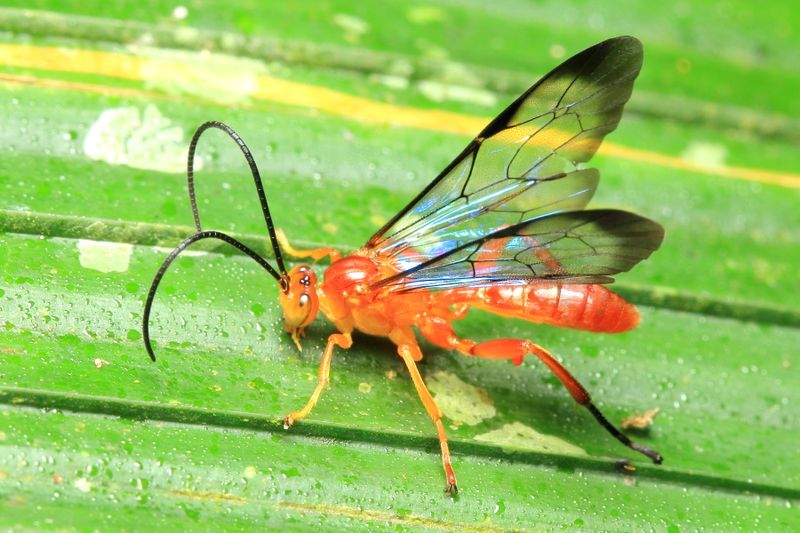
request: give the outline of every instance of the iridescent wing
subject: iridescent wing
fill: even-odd
[[[394,288],[402,291],[422,288],[439,289],[496,284],[526,284],[533,280],[556,281],[578,283],[609,283],[613,274],[629,270],[659,247],[663,239],[663,228],[653,221],[632,213],[616,210],[587,210],[552,214],[503,229],[455,248],[443,254],[380,282],[376,286]]]
[[[449,253],[485,239],[496,232],[549,214],[584,209],[594,193],[600,177],[595,169],[580,169],[578,165],[590,159],[607,133],[616,128],[642,64],[641,44],[633,37],[619,37],[598,44],[572,57],[536,83],[491,122],[436,179],[368,241],[364,248],[373,255],[388,261],[399,270],[411,270]]]

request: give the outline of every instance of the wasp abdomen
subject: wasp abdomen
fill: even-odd
[[[627,331],[639,324],[639,314],[635,307],[626,301],[620,296],[601,285],[593,284],[561,284],[537,282],[522,286],[492,286],[478,289],[478,298],[470,302],[476,307],[480,307],[495,313],[536,322],[543,322],[558,326],[597,332],[615,333]]]

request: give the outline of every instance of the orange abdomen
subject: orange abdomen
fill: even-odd
[[[474,306],[504,316],[519,318],[539,323],[546,323],[558,326],[597,332],[615,333],[627,331],[639,324],[639,314],[636,308],[620,296],[601,285],[591,284],[565,284],[533,283],[527,286],[507,287],[500,286],[488,287],[475,290],[474,298],[469,301]]]

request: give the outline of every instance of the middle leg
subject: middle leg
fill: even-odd
[[[410,328],[393,330],[389,337],[398,347],[398,353],[405,363],[420,398],[429,415],[433,421],[437,431],[439,441],[443,466],[446,478],[445,493],[454,494],[458,492],[456,478],[452,467],[450,453],[446,435],[442,421],[442,413],[427,388],[415,362],[422,358],[422,354],[413,332]]]

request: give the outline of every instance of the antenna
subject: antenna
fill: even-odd
[[[151,284],[144,308],[142,330],[145,347],[151,360],[156,360],[151,343],[149,331],[149,320],[153,302],[160,282],[169,267],[179,254],[196,241],[213,238],[228,243],[253,259],[273,277],[274,277],[284,291],[288,288],[288,275],[281,254],[259,171],[251,152],[239,135],[227,125],[218,121],[208,121],[201,125],[195,132],[189,146],[187,168],[188,192],[195,224],[197,232],[180,243],[166,258],[157,272]],[[220,129],[226,133],[237,143],[249,165],[255,184],[265,221],[280,273],[273,268],[261,255],[240,241],[222,232],[202,230],[194,186],[194,158],[197,144],[202,133],[210,128]]]
[[[250,168],[273,249],[279,269],[282,275],[286,277],[287,273],[280,250],[259,171],[249,148],[238,134],[226,124],[218,121],[207,121],[196,130],[190,143],[187,164],[188,192],[196,228],[198,232],[202,231],[194,187],[194,158],[197,144],[202,134],[209,128],[217,128],[228,134],[237,144],[241,150]]]

